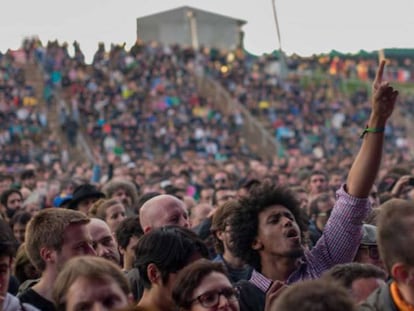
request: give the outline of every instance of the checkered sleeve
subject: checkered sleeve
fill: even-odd
[[[345,190],[344,185],[336,192],[336,202],[333,209],[327,224],[321,237],[313,249],[305,255],[308,265],[309,273],[315,277],[319,276],[326,270],[337,264],[346,263],[353,261],[359,246],[362,236],[362,223],[370,210],[370,203],[367,198],[363,199],[350,196]]]

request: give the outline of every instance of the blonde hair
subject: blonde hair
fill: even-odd
[[[70,225],[79,224],[87,224],[90,219],[82,213],[77,211],[60,208],[49,208],[51,209],[42,210],[30,220],[27,226],[25,236],[25,246],[28,257],[37,270],[42,271],[46,268],[46,263],[40,254],[40,250],[44,247],[59,251],[60,251],[64,242],[64,232]]]
[[[82,277],[93,280],[115,281],[127,297],[131,293],[129,284],[124,274],[118,266],[107,260],[99,257],[89,256],[79,256],[69,260],[59,274],[56,280],[53,291],[53,297],[57,310],[65,310],[66,300],[66,295],[70,287],[78,278]]]

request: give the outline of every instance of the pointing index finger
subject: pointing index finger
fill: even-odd
[[[377,70],[375,79],[374,83],[377,85],[381,84],[383,76],[383,75],[385,64],[386,63],[385,60],[382,60],[380,63],[378,70]]]

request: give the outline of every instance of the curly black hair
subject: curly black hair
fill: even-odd
[[[293,215],[301,231],[302,238],[303,232],[307,230],[306,218],[303,211],[300,208],[300,204],[296,197],[295,193],[286,187],[281,187],[274,184],[265,182],[259,185],[251,190],[249,196],[240,199],[240,208],[234,214],[230,221],[231,231],[231,238],[233,242],[233,248],[234,254],[259,271],[261,271],[260,257],[258,252],[251,247],[258,233],[259,219],[259,214],[271,206],[276,205],[281,205],[287,208]]]

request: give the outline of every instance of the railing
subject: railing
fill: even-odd
[[[81,124],[79,124],[79,128],[77,132],[76,139],[76,147],[72,146],[69,147],[71,151],[77,153],[77,158],[84,160],[86,160],[93,164],[94,160],[93,155],[91,149],[91,148],[88,144],[84,136],[83,131]],[[55,89],[53,92],[54,95],[58,104],[55,108],[55,109],[58,114],[60,106],[62,105],[64,106],[66,111],[70,111],[66,101],[62,98],[61,89]],[[80,150],[81,154],[78,153]],[[69,141],[68,144],[69,146]]]
[[[271,159],[277,156],[278,144],[275,137],[273,137],[265,127],[256,119],[251,114],[242,104],[232,98],[228,92],[218,83],[214,81],[210,78],[205,76],[196,76],[198,89],[203,96],[213,97],[214,108],[219,110],[226,115],[230,115],[238,111],[242,114],[243,120],[243,124],[241,128],[241,134],[253,152],[259,155],[264,159]]]

